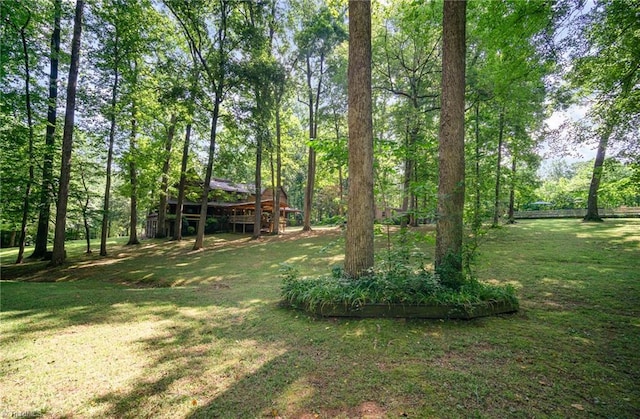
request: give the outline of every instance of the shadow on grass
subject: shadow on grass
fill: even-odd
[[[506,229],[486,245],[485,256],[498,281],[519,280],[524,309],[519,315],[466,322],[372,320],[321,320],[276,308],[279,297],[277,260],[305,258],[305,272],[324,271],[337,253],[315,254],[336,236],[283,243],[274,241],[246,242],[234,248],[194,253],[162,245],[141,250],[141,256],[116,262],[120,274],[92,268],[73,272],[91,272],[83,280],[49,283],[2,282],[2,345],[24,342],[39,349],[46,339],[53,340],[51,351],[64,352],[71,336],[91,327],[121,333],[137,328],[149,328],[122,342],[112,336],[96,336],[106,353],[84,368],[111,364],[122,348],[129,350],[135,363],[125,382],[111,386],[94,387],[79,374],[75,386],[88,386],[80,396],[71,397],[51,414],[70,415],[74,409],[86,409],[75,416],[118,417],[258,417],[262,416],[381,417],[457,417],[464,416],[517,417],[544,416],[569,417],[583,414],[595,416],[635,417],[640,409],[637,385],[640,375],[635,348],[638,344],[638,261],[628,252],[605,251],[600,265],[589,267],[576,258],[579,252],[602,249],[602,243],[594,238],[588,243],[542,234],[554,247],[529,242],[535,231]],[[151,273],[169,278],[173,287],[154,288],[138,283],[127,287],[129,279]],[[22,354],[7,351],[15,364],[2,363],[2,377],[14,378],[14,369],[33,361],[16,359]],[[625,248],[637,246],[633,235],[608,236],[605,230],[603,239],[608,243],[623,239]],[[565,247],[567,262],[552,263],[553,258],[542,253]],[[109,370],[113,378],[121,378],[120,371]],[[40,391],[37,387],[26,385],[26,391]],[[369,407],[376,413],[366,413],[362,406]],[[494,277],[483,271],[484,280]]]

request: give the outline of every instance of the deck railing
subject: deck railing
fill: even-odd
[[[255,215],[251,215],[237,214],[238,215],[233,215],[229,216],[229,223],[242,224],[253,224],[255,221]]]

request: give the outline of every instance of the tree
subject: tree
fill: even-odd
[[[25,105],[27,117],[28,139],[28,149],[29,173],[24,194],[22,216],[20,232],[19,250],[16,262],[18,264],[22,263],[23,259],[26,240],[27,224],[30,208],[31,190],[34,179],[34,139],[33,116],[31,94],[31,76],[30,63],[26,30],[31,20],[31,11],[27,9],[25,20],[21,26],[11,20],[10,15],[6,20],[19,34],[21,42],[24,67]]]
[[[45,150],[42,168],[42,181],[41,186],[38,225],[34,246],[34,251],[29,258],[39,258],[44,256],[47,250],[51,206],[51,202],[53,198],[53,159],[55,140],[55,132],[57,120],[58,71],[60,48],[61,16],[61,0],[54,0],[54,24],[51,37],[50,48],[49,98],[48,104],[46,134],[45,135]]]
[[[569,74],[572,84],[584,97],[588,97],[592,104],[590,115],[593,124],[597,125],[593,132],[598,136],[599,143],[589,190],[588,207],[584,221],[600,221],[597,205],[598,201],[597,197],[607,149],[612,139],[629,144],[638,143],[638,127],[640,123],[640,45],[637,34],[640,30],[640,4],[631,0],[601,0],[579,23],[580,25],[574,40],[573,65]]]
[[[374,237],[373,233],[374,213],[373,188],[373,137],[371,75],[371,1],[351,0],[349,4],[349,54],[348,77],[349,174],[348,215],[345,250],[345,271],[349,277],[358,278],[374,265]]]
[[[158,211],[158,229],[156,235],[157,238],[164,238],[167,236],[165,228],[166,221],[168,194],[169,173],[171,153],[177,122],[177,116],[175,113],[171,115],[169,124],[166,135],[166,140],[164,146],[164,151],[161,183],[160,200]]]
[[[130,214],[129,237],[127,245],[136,245],[140,243],[137,236],[138,214],[138,171],[137,167],[138,143],[138,117],[137,100],[135,91],[138,87],[139,77],[138,57],[133,57],[129,64],[130,75],[131,79],[130,83],[132,92],[131,91],[129,148],[125,158],[128,169],[130,188]]]
[[[172,240],[182,240],[182,219],[183,205],[185,197],[185,191],[187,180],[187,168],[188,162],[192,128],[195,110],[195,103],[197,88],[198,73],[197,68],[197,62],[194,60],[190,80],[191,86],[189,95],[186,101],[187,115],[186,114],[187,123],[185,131],[185,135],[181,160],[181,165],[176,208],[176,216],[172,238]]]
[[[109,38],[111,47],[109,56],[112,57],[111,69],[113,73],[113,83],[111,89],[111,99],[108,114],[110,128],[109,129],[106,166],[105,185],[102,214],[101,229],[100,256],[107,256],[107,242],[109,230],[110,210],[110,202],[112,178],[112,169],[116,129],[116,120],[118,97],[118,93],[120,78],[120,67],[121,56],[119,26],[117,19],[113,24],[113,32]]]
[[[604,163],[607,146],[611,133],[611,129],[605,126],[599,134],[599,140],[589,189],[587,201],[587,211],[583,221],[598,222],[603,221],[598,212],[598,193],[604,169]]]
[[[77,83],[80,60],[80,47],[84,6],[84,0],[77,0],[75,10],[74,25],[72,42],[71,61],[69,72],[67,91],[67,98],[65,119],[62,143],[62,159],[59,183],[55,232],[52,257],[50,266],[58,266],[65,262],[65,241],[66,215],[68,200],[71,169],[71,161],[73,146],[73,137]]]
[[[275,144],[272,144],[271,163],[273,167],[273,152],[275,148],[276,159],[275,182],[271,182],[274,187],[275,196],[274,203],[273,226],[273,234],[280,234],[280,212],[281,200],[280,191],[282,187],[282,130],[282,109],[288,80],[290,76],[290,71],[287,72],[282,63],[277,63],[279,70],[274,80],[274,90],[273,94],[275,126]],[[274,176],[272,166],[272,177]],[[273,54],[273,46],[272,48],[272,56]]]
[[[96,144],[95,139],[87,136],[81,132],[76,137],[75,143],[74,164],[72,170],[69,195],[71,199],[70,205],[76,204],[70,207],[68,211],[70,218],[81,218],[86,246],[86,254],[92,253],[91,246],[91,239],[92,235],[91,228],[94,224],[95,216],[98,212],[96,209],[95,201],[101,197],[94,185],[99,184],[98,180],[102,175],[98,162],[98,157],[102,152],[100,144]]]
[[[403,215],[401,225],[417,225],[418,200],[417,190],[424,189],[425,179],[418,180],[421,160],[426,160],[423,150],[427,148],[425,134],[435,111],[439,110],[437,85],[440,68],[439,54],[441,37],[438,12],[435,3],[422,4],[400,1],[391,5],[390,16],[386,21],[379,48],[382,58],[375,69],[380,79],[379,83],[380,87],[401,100],[396,106],[397,116],[396,129],[401,140],[398,146],[398,154],[403,158],[402,202],[401,207]]]
[[[482,220],[482,215],[492,213],[494,226],[498,225],[505,202],[504,186],[506,182],[505,175],[508,171],[503,157],[514,153],[513,147],[517,137],[519,155],[523,155],[534,148],[538,137],[534,133],[539,130],[545,117],[545,99],[549,77],[555,67],[556,55],[554,49],[549,46],[560,21],[568,10],[565,4],[556,7],[550,3],[506,1],[502,2],[480,2],[470,3],[469,58],[467,81],[469,96],[474,112],[474,146],[469,155],[474,163],[473,176],[469,180],[473,186],[469,191],[469,197],[474,198],[473,213],[474,226],[478,227]],[[495,174],[491,185],[489,171]]]
[[[460,287],[464,280],[462,268],[462,249],[465,182],[464,148],[465,74],[465,58],[466,52],[465,43],[466,1],[445,0],[443,11],[443,55],[441,107],[439,142],[439,165],[438,210],[436,233],[435,266],[443,284],[454,289]]]
[[[301,100],[308,108],[309,143],[307,173],[303,208],[304,218],[303,231],[311,231],[311,214],[315,184],[316,166],[316,151],[313,144],[317,137],[320,100],[326,71],[326,60],[333,49],[345,39],[346,35],[341,25],[325,5],[308,16],[310,4],[303,4],[305,16],[303,20],[301,30],[295,34],[295,40],[299,50],[299,63],[305,78],[305,93],[306,98]]]
[[[194,245],[194,250],[202,249],[204,242],[204,234],[207,216],[209,193],[215,155],[218,124],[220,117],[220,107],[227,90],[228,72],[230,57],[230,45],[228,21],[232,8],[229,0],[219,0],[214,11],[216,20],[207,20],[207,14],[194,9],[190,4],[165,0],[165,4],[169,7],[173,15],[178,21],[189,46],[194,64],[197,62],[207,81],[213,107],[210,111],[211,119],[209,144],[201,207],[196,238]]]
[[[288,46],[286,42],[287,36],[277,22],[284,17],[278,15],[276,6],[278,2],[273,2],[273,7],[269,22],[270,39],[270,50],[269,52],[274,63],[274,73],[272,78],[273,88],[273,98],[275,130],[275,143],[271,143],[271,161],[272,183],[275,195],[274,199],[273,226],[273,234],[280,234],[280,214],[281,198],[280,191],[282,188],[282,169],[283,165],[282,158],[282,110],[289,81],[293,69],[293,65],[285,65],[283,62]],[[278,51],[276,44],[280,40],[281,51]],[[274,150],[276,159],[275,164],[275,174],[273,166],[274,163],[273,158]],[[282,39],[275,38],[280,34],[283,34]]]
[[[246,60],[236,72],[244,82],[247,93],[252,96],[251,102],[248,106],[250,117],[249,126],[255,140],[256,147],[254,180],[255,198],[254,228],[252,238],[256,239],[260,237],[262,220],[262,171],[263,149],[272,143],[270,124],[273,115],[274,97],[274,86],[278,68],[272,54],[272,48],[274,32],[273,20],[275,16],[275,2],[251,3],[245,3],[246,10],[245,14],[247,18],[243,25],[244,31],[243,37]],[[278,213],[280,209],[274,206],[273,211]],[[274,187],[274,199],[276,191]]]
[[[499,119],[497,155],[495,188],[493,220],[492,227],[497,227],[499,223],[500,211],[501,178],[502,160],[502,156],[504,140],[505,123],[504,108],[501,108],[499,115]]]

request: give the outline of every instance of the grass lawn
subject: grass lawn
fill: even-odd
[[[325,273],[342,260],[342,247],[337,229],[317,230],[309,234],[293,231],[282,237],[250,241],[242,235],[207,236],[205,251],[192,252],[192,241],[178,243],[149,240],[133,248],[112,242],[110,258],[82,254],[82,243],[69,245],[69,263],[63,268],[42,271],[43,261],[12,266],[17,249],[2,249],[0,336],[0,415],[41,414],[47,417],[225,417],[231,418],[280,417],[294,418],[355,417],[558,417],[640,417],[640,219],[611,220],[598,224],[584,224],[576,220],[533,220],[490,231],[480,249],[476,269],[480,280],[516,286],[521,308],[518,314],[465,321],[319,319],[278,307],[280,287],[279,262],[295,263],[303,274]],[[426,254],[433,258],[433,248],[427,243]]]

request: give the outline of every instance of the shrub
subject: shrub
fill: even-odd
[[[517,303],[513,286],[500,287],[484,284],[471,278],[456,290],[443,286],[438,275],[419,267],[411,269],[404,265],[399,269],[392,270],[376,267],[357,280],[347,278],[341,268],[334,268],[331,274],[313,278],[300,278],[296,269],[290,265],[282,265],[281,273],[283,278],[282,297],[287,304],[294,307],[312,309],[328,305],[343,305],[347,307],[356,308],[369,304],[440,305],[452,305],[463,306],[476,303],[506,301]]]

